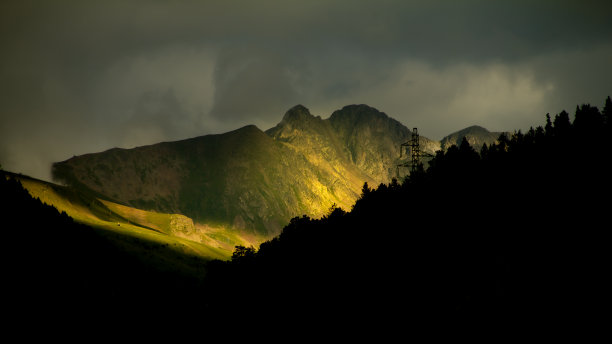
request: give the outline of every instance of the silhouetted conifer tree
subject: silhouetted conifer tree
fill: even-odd
[[[592,106],[588,104],[583,104],[581,107],[576,109],[576,113],[574,123],[574,127],[580,132],[587,133],[591,132],[594,136],[599,134],[597,131],[601,129],[603,124],[603,118],[600,113],[597,107]]]
[[[605,104],[602,113],[604,121],[604,122],[609,128],[612,127],[612,100],[609,95],[605,100]]]
[[[555,135],[560,136],[562,136],[567,135],[571,127],[571,124],[569,115],[564,109],[563,111],[556,115],[554,121],[554,131]]]
[[[390,186],[391,189],[396,189],[400,187],[399,183],[398,182],[397,178],[392,178],[392,180]]]
[[[368,196],[371,192],[372,191],[367,182],[364,182],[364,184],[362,188],[361,197],[362,198],[364,198]]]
[[[483,147],[482,145],[480,152],[481,158],[485,159],[486,158],[488,157],[489,149],[486,143],[483,143]]]
[[[535,133],[535,137],[536,141],[541,142],[543,139],[544,141],[545,134],[545,130],[542,126],[538,126],[536,129]]]
[[[544,129],[546,134],[549,135],[553,135],[553,126],[551,120],[550,113],[547,113],[546,116],[546,123]]]

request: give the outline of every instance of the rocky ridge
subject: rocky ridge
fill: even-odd
[[[79,156],[53,165],[53,175],[55,180],[105,197],[110,200],[141,209],[182,214],[192,219],[195,223],[227,226],[239,230],[274,235],[293,217],[304,214],[314,217],[324,216],[333,204],[348,210],[359,196],[364,181],[373,186],[391,181],[396,175],[400,145],[411,138],[411,131],[395,119],[367,105],[350,105],[336,111],[327,119],[312,115],[306,107],[297,105],[287,111],[278,125],[265,131],[251,125],[223,134],[203,136],[179,141],[162,143],[130,149],[113,149],[103,152]],[[440,142],[421,137],[422,150],[433,154],[442,147]]]

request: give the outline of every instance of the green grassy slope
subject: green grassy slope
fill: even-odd
[[[184,255],[204,259],[226,259],[230,257],[235,245],[248,245],[257,244],[258,239],[254,237],[244,238],[238,233],[228,232],[225,228],[196,224],[190,219],[182,215],[161,213],[142,210],[99,199],[95,197],[70,188],[22,176],[15,176],[34,198],[39,198],[42,202],[56,207],[60,212],[64,211],[76,221],[91,226],[110,238],[118,245],[129,251],[148,251],[145,255],[157,255],[157,259],[164,260],[169,251],[175,251],[178,256]]]

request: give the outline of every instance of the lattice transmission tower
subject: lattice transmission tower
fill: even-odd
[[[397,174],[398,180],[400,177],[400,168],[410,168],[410,174],[415,173],[422,164],[421,159],[424,158],[433,158],[433,155],[426,152],[421,151],[420,146],[420,140],[417,128],[413,128],[412,134],[410,140],[406,142],[401,144],[400,149],[400,159],[402,159],[404,150],[408,150],[408,154],[410,158],[410,160],[397,165]]]

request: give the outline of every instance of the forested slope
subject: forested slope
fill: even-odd
[[[249,294],[246,298],[234,299],[221,296],[207,303],[209,308],[230,310],[229,317],[242,308],[280,320],[290,317],[335,321],[341,319],[360,324],[380,323],[400,326],[468,322],[474,327],[519,320],[532,324],[590,314],[597,309],[605,295],[604,278],[609,268],[609,250],[604,235],[611,223],[608,218],[611,169],[608,164],[612,146],[612,103],[608,96],[603,111],[587,104],[577,107],[573,121],[564,110],[540,127],[509,137],[502,135],[496,144],[484,147],[479,155],[466,141],[436,155],[427,170],[413,175],[401,183],[382,184],[372,189],[365,184],[360,198],[349,212],[334,207],[324,218],[295,217],[278,236],[256,248],[238,247],[231,262],[213,262],[209,276],[207,289],[217,295]],[[593,149],[583,151],[586,144]]]

